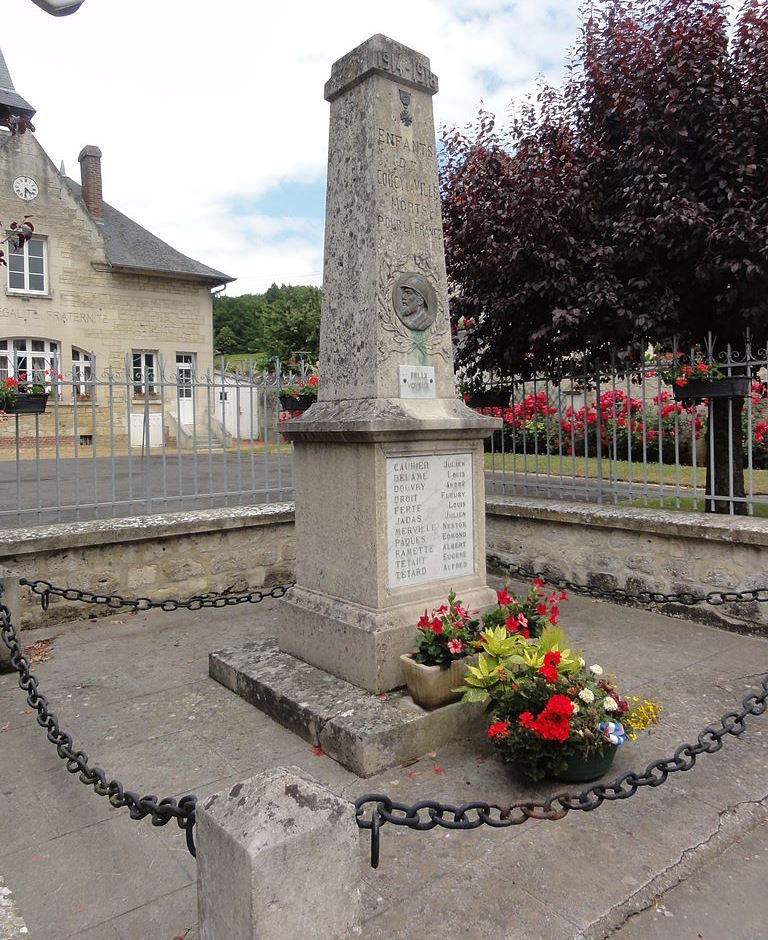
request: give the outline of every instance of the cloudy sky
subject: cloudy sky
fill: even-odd
[[[102,148],[104,199],[185,253],[235,277],[230,294],[264,291],[272,282],[321,284],[323,219],[328,110],[322,91],[334,61],[374,33],[383,33],[429,56],[442,90],[434,99],[436,126],[470,123],[481,100],[499,115],[535,84],[537,74],[559,81],[567,52],[578,32],[578,0],[391,0],[369,3],[340,0],[271,0],[263,4],[248,0],[86,0],[77,14],[54,19],[27,0],[3,0],[2,49],[17,90],[36,108],[37,137],[57,166],[63,159],[68,175],[79,180],[78,152],[87,143]]]

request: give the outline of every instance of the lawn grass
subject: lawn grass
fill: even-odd
[[[485,453],[485,469],[500,472],[554,477],[554,479],[575,477],[596,480],[598,476],[598,458],[537,455],[533,454]],[[643,465],[637,462],[613,461],[602,458],[602,477],[605,482],[616,481],[641,485],[645,482],[673,486],[677,484],[687,488],[695,486],[703,492],[706,480],[706,468],[654,463]],[[755,495],[768,495],[768,470],[752,470],[752,490]]]

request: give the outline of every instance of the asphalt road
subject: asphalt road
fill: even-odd
[[[145,514],[151,512],[176,511],[277,502],[293,498],[292,460],[290,455],[240,455],[220,452],[195,454],[135,456],[56,460],[52,459],[13,461],[0,461],[0,525],[21,526]]]

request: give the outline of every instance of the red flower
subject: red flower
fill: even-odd
[[[428,614],[426,608],[424,614],[420,618],[417,625],[418,629],[424,630],[430,627],[430,622]]]
[[[549,714],[559,718],[569,718],[573,712],[573,704],[567,696],[557,694],[552,696],[546,704],[543,714]]]
[[[544,582],[540,579],[535,577],[532,581],[533,586],[540,589],[544,587]]]
[[[499,606],[504,606],[508,605],[512,603],[512,599],[505,588],[501,591],[497,591],[497,596]]]
[[[558,674],[556,667],[551,665],[543,665],[538,671],[549,683],[553,683],[557,680]]]
[[[455,655],[459,655],[463,652],[465,648],[464,644],[461,640],[457,639],[453,639],[448,641],[447,645],[448,651]]]
[[[308,380],[307,384],[311,386],[317,386],[318,382],[318,380],[317,376],[311,376]]]
[[[493,740],[493,739],[504,738],[508,736],[509,730],[508,721],[500,721],[491,724],[488,731],[488,737]]]
[[[554,650],[553,651],[547,652],[544,657],[544,665],[549,666],[557,666],[561,661],[561,655],[560,651]]]
[[[540,603],[536,605],[536,610],[539,615],[543,617],[547,615],[547,607],[545,603]]]
[[[443,633],[443,624],[438,618],[434,618],[430,625],[430,629],[434,634],[439,635]]]
[[[509,633],[513,633],[517,632],[518,628],[518,621],[516,616],[511,616],[506,618],[505,623],[506,628]]]
[[[687,384],[687,379],[682,377],[675,379],[675,385],[682,388],[686,386]]]
[[[520,714],[518,721],[519,725],[530,730],[535,730],[535,721],[531,712],[526,711]]]

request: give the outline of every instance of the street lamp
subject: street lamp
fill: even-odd
[[[77,11],[85,0],[33,0],[31,1],[48,13],[54,16],[64,16],[69,15]]]

